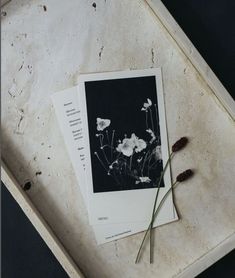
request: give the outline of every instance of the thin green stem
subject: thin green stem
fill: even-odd
[[[135,262],[136,263],[138,263],[139,262],[140,254],[146,238],[151,226],[158,214],[165,200],[169,194],[178,184],[178,183],[176,180],[172,185],[170,189],[168,189],[168,190],[163,197],[160,202],[154,214],[153,221],[151,221],[144,235],[144,237],[142,241],[138,252],[137,255]]]
[[[155,198],[153,207],[151,220],[150,233],[150,263],[154,262],[153,261],[153,251],[152,249],[153,245],[152,232],[153,228],[154,216],[155,211],[158,197],[160,189],[160,186],[164,176],[166,170],[170,162],[173,155],[173,153],[171,153],[164,167],[162,172],[158,183],[157,190]]]

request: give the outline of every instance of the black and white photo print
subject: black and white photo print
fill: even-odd
[[[87,113],[90,147],[93,187],[93,193],[152,188],[156,187],[163,169],[160,126],[158,105],[156,79],[154,75],[150,76],[121,78],[104,80],[88,81],[85,82],[85,90]],[[165,186],[163,182],[161,186]]]

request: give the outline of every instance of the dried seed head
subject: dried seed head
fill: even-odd
[[[186,146],[188,142],[188,138],[187,137],[183,137],[181,138],[173,144],[172,148],[172,152],[176,152],[181,150],[182,149]]]
[[[190,169],[187,169],[187,170],[179,174],[176,179],[177,182],[181,182],[185,181],[193,176],[194,172]]]

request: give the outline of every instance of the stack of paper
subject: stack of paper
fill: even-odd
[[[101,244],[127,236],[147,229],[150,221],[159,178],[164,165],[169,155],[168,149],[164,102],[161,73],[160,69],[142,70],[79,75],[78,86],[54,94],[52,98],[59,124],[77,177],[81,192],[88,210],[89,222],[93,227],[97,243]],[[154,223],[155,227],[178,219],[175,211],[171,193],[164,203],[157,218]],[[159,194],[159,202],[171,185],[170,170],[168,167]]]

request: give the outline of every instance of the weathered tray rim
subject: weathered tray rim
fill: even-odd
[[[84,278],[84,277],[81,271],[67,252],[63,245],[56,236],[48,224],[39,212],[35,207],[27,195],[23,190],[19,184],[14,176],[4,162],[1,159],[1,179],[4,184],[30,221],[57,259],[69,276],[73,278]]]
[[[174,19],[161,1],[162,0],[144,0],[164,27],[180,48],[200,75],[205,81],[232,120],[235,121],[235,102],[211,69]],[[3,162],[1,160],[1,179],[7,188],[43,239],[69,276],[73,278],[80,278],[84,277],[81,271],[55,235],[49,225],[40,214],[35,207],[24,191],[22,190],[14,176]],[[214,248],[177,274],[173,277],[179,278],[190,277],[194,277],[200,273],[235,248],[235,232]]]
[[[197,71],[206,82],[218,100],[233,120],[235,120],[235,102],[231,96],[217,77],[209,66],[195,47],[175,20],[164,5],[161,0],[145,0],[156,16],[177,44],[178,46],[186,56]]]

